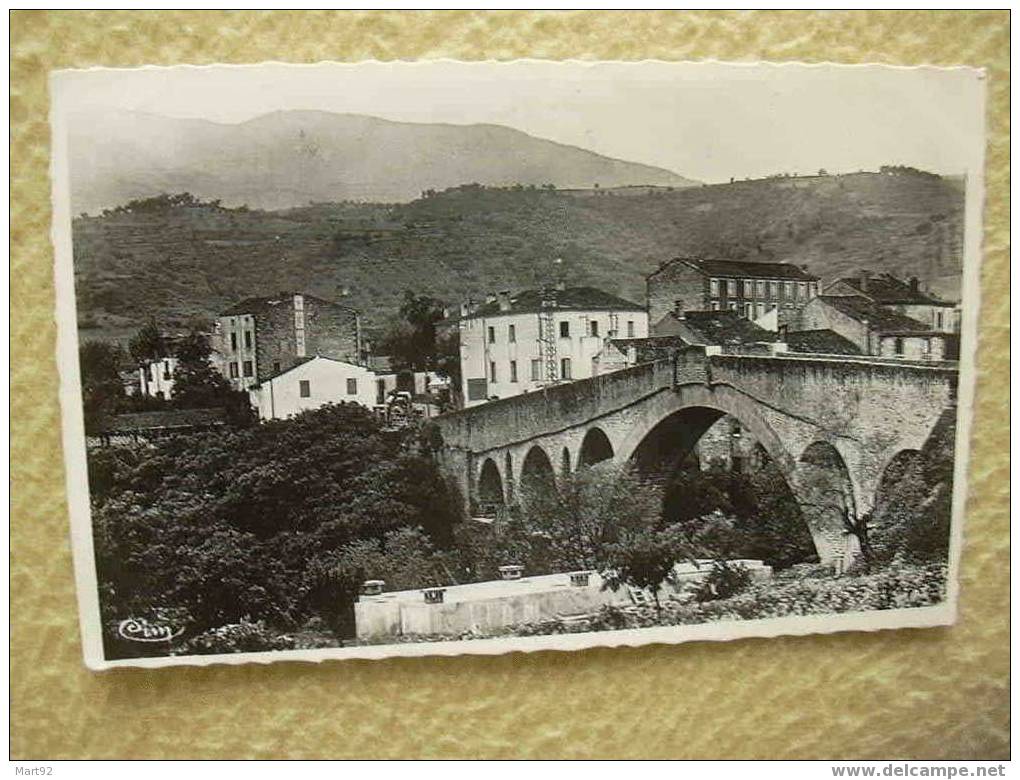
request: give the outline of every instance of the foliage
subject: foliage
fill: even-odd
[[[210,629],[192,638],[173,654],[219,654],[275,651],[291,649],[295,646],[292,640],[268,629],[264,621],[252,621],[244,616],[239,622]]]
[[[164,439],[153,448],[98,455],[91,476],[102,488],[94,494],[93,526],[104,619],[111,620],[147,616],[159,609],[179,609],[190,636],[247,618],[286,631],[329,608],[339,625],[361,581],[356,579],[369,561],[381,561],[392,581],[409,583],[432,564],[417,562],[433,548],[448,548],[460,516],[460,501],[431,459],[420,454],[415,431],[385,431],[368,411],[354,404],[326,407],[255,427]],[[399,557],[403,571],[392,568]]]
[[[129,341],[129,353],[137,365],[144,365],[155,360],[165,357],[168,353],[166,344],[162,334],[154,318],[150,318]]]
[[[550,564],[558,571],[607,569],[620,552],[616,546],[658,526],[661,512],[661,494],[657,487],[642,482],[633,468],[607,463],[583,469],[556,478],[534,479],[521,485],[521,521],[529,536],[541,540],[548,550]]]
[[[176,347],[177,366],[174,373],[173,406],[177,408],[223,408],[227,411],[228,422],[240,426],[251,424],[255,420],[246,392],[233,390],[228,382],[210,361],[211,349],[206,335],[192,330]]]
[[[678,525],[665,528],[646,527],[635,532],[627,533],[610,548],[610,554],[604,568],[604,576],[607,587],[615,591],[622,584],[650,591],[658,609],[660,605],[659,593],[665,582],[674,580],[674,565],[681,560],[694,561],[693,555],[694,549],[684,538]]]
[[[767,464],[752,473],[688,470],[678,471],[665,486],[663,502],[663,515],[666,521],[679,523],[689,538],[699,546],[704,557],[759,559],[777,569],[817,559],[813,541],[798,504],[784,478],[773,464]]]
[[[695,600],[699,602],[730,598],[746,589],[751,584],[751,574],[745,565],[725,560],[715,560],[708,574],[696,587],[694,593]]]
[[[435,369],[437,352],[436,335],[436,323],[444,318],[444,307],[441,301],[426,295],[416,295],[412,290],[405,290],[403,301],[399,310],[400,320],[391,327],[380,346],[382,353],[392,356],[396,368],[422,371]]]
[[[124,389],[119,376],[120,367],[123,357],[122,351],[116,346],[102,341],[86,341],[79,347],[79,361],[81,374],[82,396],[86,433],[92,433],[102,429],[105,421],[109,416],[117,413],[119,405],[124,397]]]

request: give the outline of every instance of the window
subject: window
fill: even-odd
[[[488,326],[488,343],[495,343],[495,328],[492,326]]]
[[[560,337],[565,338],[570,338],[570,323],[567,321],[561,321],[559,324]]]
[[[737,304],[738,303],[730,301],[728,305],[728,309],[732,311],[736,311],[737,309]]]
[[[236,353],[237,347],[237,336],[236,332],[231,332],[230,337],[231,351]]]
[[[902,355],[904,351],[904,340],[900,337],[896,337],[894,341],[894,351],[896,355]]]
[[[771,281],[767,282],[768,292],[768,297],[776,300],[779,296],[779,282]]]
[[[515,384],[518,380],[517,373],[517,365],[516,361],[510,361],[509,365],[510,369],[510,382]]]
[[[540,359],[533,359],[531,362],[531,380],[536,382],[540,380],[541,376],[541,372],[542,362]]]
[[[713,300],[711,303],[711,310],[715,311],[719,310],[720,305],[718,301]]]
[[[766,293],[766,282],[763,280],[759,280],[755,282],[756,288],[756,293],[757,297],[761,298],[765,297]]]
[[[568,358],[564,358],[560,360],[561,376],[562,379],[567,380],[572,378],[571,373],[571,360]]]
[[[719,280],[714,278],[710,280],[710,295],[713,297],[719,297]]]
[[[737,296],[738,292],[738,280],[729,280],[728,285],[728,292],[731,297]]]
[[[935,310],[935,328],[939,330],[943,329],[943,315],[941,311]]]
[[[749,303],[745,303],[743,309],[744,317],[747,319],[753,319],[753,304]]]
[[[634,321],[627,321],[627,337],[631,338],[635,337],[635,325]]]
[[[755,305],[756,310],[756,317],[759,318],[763,316],[766,312],[766,305],[762,303],[759,303]]]
[[[229,365],[229,370],[230,378],[235,379],[239,377],[239,373],[238,364],[235,362],[231,362]]]
[[[792,300],[794,297],[794,282],[785,282],[785,300]]]
[[[244,331],[244,343],[246,349],[251,350],[252,348],[252,331]]]
[[[497,373],[496,364],[494,361],[490,361],[490,376],[489,381],[493,383],[497,382]]]
[[[170,379],[172,374],[170,366],[169,360],[164,360],[163,369],[164,369],[163,374],[163,379]]]
[[[508,328],[508,343],[516,343],[516,336],[515,325],[510,324]]]
[[[247,360],[243,362],[243,374],[245,377],[249,377],[253,376],[253,361]]]
[[[798,286],[798,297],[802,299],[807,299],[807,284],[804,282],[800,282]]]
[[[309,398],[311,393],[310,392],[310,380],[299,380],[299,393],[300,397],[305,398]]]
[[[346,382],[347,390],[347,395],[357,395],[358,391],[357,386],[357,378],[347,378]]]
[[[278,360],[273,363],[273,372],[275,373],[279,373],[281,369],[281,364]]]
[[[599,324],[597,320],[591,320],[589,324],[590,324],[590,335],[593,337],[598,337],[599,333]]]

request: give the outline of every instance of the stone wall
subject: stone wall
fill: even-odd
[[[649,323],[657,323],[668,313],[675,310],[680,300],[680,311],[700,311],[708,308],[709,288],[709,279],[704,274],[682,262],[672,262],[648,277],[646,284],[646,293]]]

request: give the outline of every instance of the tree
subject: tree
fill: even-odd
[[[615,591],[622,583],[652,592],[657,612],[661,617],[660,589],[667,582],[675,582],[675,564],[683,559],[694,563],[694,547],[685,540],[679,527],[675,525],[664,528],[648,527],[624,534],[621,540],[612,545],[603,575],[607,586]]]
[[[136,364],[143,365],[167,356],[168,352],[164,338],[154,318],[150,318],[146,323],[129,341],[129,351]]]
[[[354,403],[322,407],[290,419],[244,429],[169,438],[103,465],[103,492],[94,496],[94,532],[104,625],[116,627],[117,620],[173,611],[179,626],[187,629],[184,639],[243,618],[264,622],[278,631],[290,630],[312,616],[334,616],[340,626],[365,575],[380,576],[399,587],[420,587],[446,580],[439,553],[448,547],[461,517],[460,503],[431,458],[419,455],[416,431],[386,431],[369,411]]]
[[[547,480],[534,480],[521,486],[521,519],[530,536],[539,539],[548,546],[550,562],[556,571],[572,570],[605,569],[617,551],[615,545],[630,536],[657,527],[660,521],[662,504],[661,493],[656,486],[642,483],[633,467],[604,463]]]
[[[99,341],[87,341],[79,347],[79,359],[82,388],[82,397],[86,432],[93,433],[102,430],[106,418],[118,412],[120,403],[124,397],[124,390],[119,373],[123,355],[121,349],[115,345]]]
[[[211,349],[207,338],[200,333],[193,331],[178,344],[176,351],[178,362],[174,375],[174,404],[182,408],[202,408],[222,405],[225,399],[231,392],[230,385],[210,362]]]
[[[399,310],[400,320],[393,324],[383,340],[382,350],[394,358],[398,368],[414,370],[431,370],[436,368],[436,323],[444,318],[444,307],[441,301],[426,295],[416,295],[412,290],[406,290]]]

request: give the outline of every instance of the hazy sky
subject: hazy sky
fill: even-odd
[[[975,170],[981,156],[975,140],[983,133],[980,78],[975,71],[876,67],[768,66],[705,64],[460,63],[440,62],[427,64],[371,63],[356,65],[192,67],[81,71],[62,75],[53,84],[67,110],[85,106],[118,107],[178,117],[199,117],[232,124],[279,109],[309,109],[365,114],[401,121],[502,124],[545,138],[586,148],[609,156],[660,166],[693,178],[711,182],[783,172],[873,170],[883,164],[904,164],[951,175]]]

